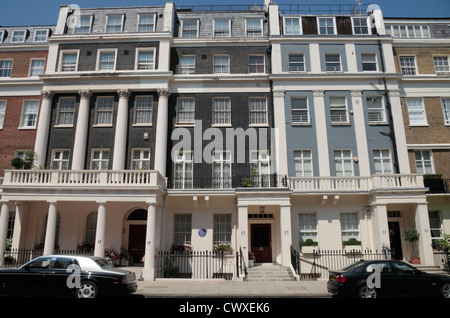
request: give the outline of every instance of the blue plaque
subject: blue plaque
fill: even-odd
[[[198,235],[201,237],[205,237],[207,232],[207,230],[203,228],[201,228],[200,230],[199,228]]]

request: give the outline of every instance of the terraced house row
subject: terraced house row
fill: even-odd
[[[229,243],[234,252],[242,252],[245,265],[251,251],[258,261],[291,266],[291,250],[300,250],[307,259],[313,249],[386,251],[399,260],[419,256],[421,264],[434,265],[433,244],[450,232],[448,194],[450,139],[449,131],[450,101],[450,19],[414,19],[384,18],[379,6],[338,6],[336,11],[318,12],[293,5],[285,6],[266,0],[260,5],[220,7],[181,7],[170,1],[163,6],[80,9],[62,5],[56,26],[22,27],[0,27],[0,168],[2,172],[0,228],[0,265],[7,239],[14,249],[42,246],[44,255],[93,243],[93,254],[103,256],[105,252],[127,250],[134,262],[144,261],[144,279],[156,279],[158,252],[170,250],[173,244],[187,244],[195,251],[212,251],[214,244]],[[403,238],[404,230],[415,229],[421,234],[415,250]]]

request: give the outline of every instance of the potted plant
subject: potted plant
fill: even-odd
[[[360,253],[361,251],[361,241],[360,241],[355,238],[350,238],[347,240],[342,242],[343,248],[344,246],[344,251],[348,253]]]
[[[254,266],[255,256],[253,252],[249,251],[248,253],[249,261],[249,267],[253,267]]]
[[[213,252],[217,253],[221,253],[225,255],[231,255],[233,252],[233,248],[232,248],[230,243],[219,243],[213,245]]]
[[[420,264],[420,257],[417,256],[415,249],[415,245],[418,240],[419,240],[420,234],[421,233],[418,233],[416,229],[411,229],[413,228],[409,229],[404,232],[404,240],[411,243],[412,245],[412,250],[411,263],[414,264]]]
[[[313,253],[313,252],[318,245],[318,243],[314,241],[310,238],[309,238],[304,241],[300,242],[300,248],[302,253]]]
[[[182,253],[189,252],[187,253],[192,252],[193,248],[193,246],[189,244],[183,243],[173,243],[171,247],[171,252]]]

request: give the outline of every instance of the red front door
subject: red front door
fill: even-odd
[[[133,263],[139,263],[142,259],[144,255],[145,251],[146,226],[147,225],[130,225],[129,230],[129,252],[133,259]]]
[[[259,263],[263,263],[272,262],[271,234],[271,224],[251,224],[251,250],[255,256],[255,262]]]

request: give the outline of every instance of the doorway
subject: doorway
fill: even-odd
[[[389,233],[392,258],[396,260],[402,260],[403,258],[401,240],[400,225],[398,221],[390,221],[392,222],[388,222]]]
[[[271,235],[271,224],[251,224],[251,250],[255,256],[255,262],[260,263],[265,263],[272,262],[272,258]]]
[[[129,227],[129,239],[128,248],[129,252],[132,257],[134,263],[140,263],[145,253],[146,226],[147,225],[135,225],[131,224]]]

